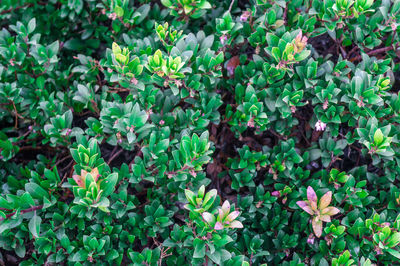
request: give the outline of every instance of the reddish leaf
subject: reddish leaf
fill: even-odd
[[[329,192],[325,193],[321,198],[319,202],[319,210],[322,210],[329,206],[330,203],[332,198],[332,193],[330,190]]]
[[[317,219],[319,218],[314,218],[312,221],[312,225],[314,233],[317,236],[315,237],[320,237],[322,234],[322,221],[320,220]]]
[[[338,208],[334,207],[328,207],[324,209],[321,212],[322,215],[327,215],[332,216],[340,212],[340,210]]]
[[[314,213],[310,206],[309,205],[306,201],[297,201],[297,205],[305,211],[311,215],[315,214]]]
[[[308,186],[307,191],[307,198],[310,204],[311,208],[311,209],[316,210],[317,210],[317,196],[314,190],[311,186]]]

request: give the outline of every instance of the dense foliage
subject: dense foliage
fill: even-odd
[[[0,213],[0,265],[44,265],[262,265],[352,265],[395,264],[400,261],[400,103],[398,92],[400,88],[399,62],[400,50],[400,0],[163,0],[159,1],[139,0],[2,0],[0,4]]]

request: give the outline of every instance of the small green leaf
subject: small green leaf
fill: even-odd
[[[118,6],[115,6],[114,11],[118,17],[123,17],[124,13],[124,9]]]
[[[36,20],[37,19],[33,18],[29,21],[28,26],[28,33],[31,33],[35,30],[36,26]]]
[[[28,226],[31,233],[35,238],[38,238],[40,233],[40,226],[42,219],[38,216],[35,214],[29,222]]]
[[[374,134],[374,142],[376,145],[380,145],[383,141],[384,137],[382,132],[381,129],[377,129]]]

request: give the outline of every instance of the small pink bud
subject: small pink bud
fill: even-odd
[[[280,197],[280,192],[278,191],[273,191],[271,194],[271,195],[276,197]]]
[[[135,85],[139,84],[138,83],[138,80],[136,78],[132,78],[130,82]]]
[[[178,88],[179,87],[182,85],[182,81],[178,80],[175,80],[175,84]]]
[[[220,38],[220,41],[222,45],[225,45],[225,43],[228,39],[226,35],[222,35]]]
[[[254,120],[254,118],[252,118],[247,122],[247,126],[252,128],[255,127]]]
[[[110,68],[109,68],[106,70],[110,73],[112,73],[114,71]]]
[[[329,103],[327,99],[324,101],[322,108],[323,106],[323,110],[326,110],[328,107]]]
[[[165,122],[164,120],[160,120],[159,124],[162,126],[166,123]]]
[[[193,170],[192,169],[189,173],[194,177],[198,176],[197,175],[197,173]]]
[[[245,22],[247,21],[249,16],[250,16],[250,12],[248,11],[244,11],[240,17],[241,18],[239,18],[241,22]]]
[[[397,30],[397,26],[396,23],[393,22],[391,25],[391,27],[392,31],[396,31]]]
[[[315,237],[314,234],[311,233],[308,237],[307,242],[308,244],[313,245],[315,241]]]

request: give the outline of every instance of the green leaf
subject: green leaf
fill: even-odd
[[[400,259],[400,252],[396,250],[392,249],[387,249],[388,253],[397,258],[398,259]]]
[[[35,183],[29,183],[25,184],[25,189],[33,198],[40,199],[40,200],[44,198],[49,196],[48,192],[42,188],[42,187]]]
[[[172,2],[169,0],[161,0],[161,2],[164,6],[169,7],[173,6],[172,5]]]
[[[28,226],[29,228],[29,230],[33,236],[33,237],[38,238],[40,233],[40,226],[42,219],[38,216],[35,214],[29,222]]]
[[[28,26],[28,33],[31,33],[35,30],[36,26],[36,20],[37,19],[33,18],[29,21]]]
[[[116,184],[118,180],[118,173],[111,173],[106,179],[101,182],[101,187],[103,191],[103,196],[106,197],[112,194],[115,189]]]
[[[382,131],[379,129],[377,129],[374,134],[374,142],[377,146],[378,145],[382,144],[384,137]]]
[[[118,17],[123,17],[124,13],[124,9],[118,6],[115,6],[114,11]]]
[[[194,249],[193,258],[204,258],[205,256],[205,242],[203,240],[196,238],[193,242]]]
[[[387,242],[387,245],[391,248],[395,247],[396,246],[400,243],[400,233],[398,232],[396,232],[392,234]]]
[[[303,51],[297,54],[296,53],[294,57],[297,62],[298,60],[298,62],[303,60],[307,58],[311,53],[311,51],[309,50],[303,50]]]
[[[88,257],[88,252],[86,250],[82,249],[77,252],[71,257],[70,258],[71,261],[75,262],[86,261]]]
[[[185,194],[186,198],[189,202],[191,205],[196,206],[196,198],[195,194],[191,191],[187,189],[185,189]]]

